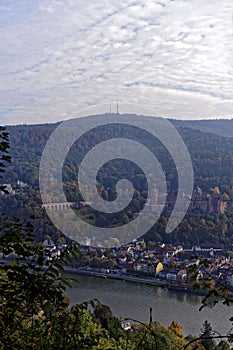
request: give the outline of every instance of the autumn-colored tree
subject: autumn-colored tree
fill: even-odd
[[[184,335],[183,333],[182,326],[175,320],[173,320],[171,324],[168,328],[169,329],[176,334],[179,338],[184,339]]]

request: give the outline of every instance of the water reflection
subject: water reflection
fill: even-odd
[[[163,292],[163,288],[159,287],[157,289],[157,296],[160,297],[162,296]]]
[[[201,307],[201,302],[203,298],[203,297],[196,295],[195,295],[191,293],[187,293],[186,296],[186,300],[189,304],[194,305],[200,305]]]
[[[178,293],[174,294],[176,295],[178,301],[183,302],[185,299],[186,301],[186,294],[182,293]]]

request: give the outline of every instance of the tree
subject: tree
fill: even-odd
[[[97,304],[94,310],[94,314],[99,322],[102,326],[105,329],[109,332],[110,336],[114,338],[114,339],[118,339],[125,336],[126,334],[121,325],[121,322],[114,316],[113,316],[112,312],[108,306],[106,305]]]
[[[181,325],[175,320],[173,320],[171,324],[168,328],[169,329],[175,333],[176,335],[177,336],[181,338],[182,339],[184,339],[183,331]]]
[[[232,259],[233,257],[233,252],[231,251],[227,251],[226,254],[226,256]]]
[[[224,192],[221,198],[222,201],[227,202],[230,200],[230,196],[225,192]]]
[[[153,242],[149,240],[147,243],[147,249],[150,250],[154,250],[155,246]]]
[[[205,348],[207,350],[214,350],[216,346],[216,344],[214,340],[212,339],[213,335],[213,332],[211,324],[206,320],[203,325],[203,327],[201,330],[200,338],[201,336],[200,342]]]
[[[218,186],[215,187],[211,189],[211,190],[214,195],[220,195],[220,191]]]
[[[191,335],[190,335],[186,337],[186,341],[187,341],[186,345],[185,345],[183,350],[207,350],[202,346],[204,345],[200,344],[196,337],[195,337]]]
[[[216,350],[231,350],[230,346],[228,345],[226,341],[221,341],[215,349]]]
[[[5,163],[8,162],[8,164],[11,160],[10,156],[8,155],[9,143],[9,133],[6,132],[4,127],[0,126],[0,173],[3,173],[5,169]],[[1,190],[7,193],[5,189],[5,186],[1,185],[0,186],[0,190]],[[2,177],[2,175],[0,175],[0,180]]]
[[[160,350],[172,350],[174,349],[179,350],[183,350],[184,343],[182,339],[176,335],[173,331],[168,329],[157,322],[152,322],[150,325],[145,327],[145,325],[140,327],[134,339],[135,345],[135,349]]]
[[[13,348],[19,334],[24,334],[26,326],[29,334],[34,328],[34,319],[40,314],[45,315],[46,321],[51,322],[55,313],[64,310],[67,306],[64,298],[64,294],[66,286],[71,284],[61,274],[64,265],[69,264],[79,253],[77,244],[71,243],[67,249],[63,251],[61,256],[53,258],[50,252],[45,252],[44,248],[41,244],[33,242],[32,225],[29,223],[23,224],[16,218],[10,219],[3,215],[0,218],[0,249],[3,258],[0,264],[0,318],[1,326],[0,338],[4,345]]]

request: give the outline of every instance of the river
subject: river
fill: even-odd
[[[231,323],[228,319],[233,315],[233,311],[232,307],[228,307],[218,303],[215,307],[207,307],[200,311],[202,296],[176,291],[171,291],[160,287],[134,283],[125,281],[79,275],[75,276],[73,274],[69,277],[77,278],[78,282],[74,284],[72,289],[68,289],[66,293],[70,299],[71,305],[96,298],[102,303],[108,305],[115,316],[124,318],[128,317],[143,322],[149,322],[149,310],[152,306],[152,312],[153,320],[156,320],[167,327],[173,320],[177,320],[182,326],[185,335],[191,334],[198,335],[203,323],[206,319],[212,324],[213,329],[222,334],[224,334],[231,329]]]

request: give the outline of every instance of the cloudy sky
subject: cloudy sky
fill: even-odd
[[[153,109],[154,113],[161,116],[186,119],[219,118],[233,118],[233,49],[232,0],[161,0],[157,1],[129,0],[72,0],[0,0],[0,124],[38,123],[51,122],[67,119],[90,106],[117,101],[142,105]]]

